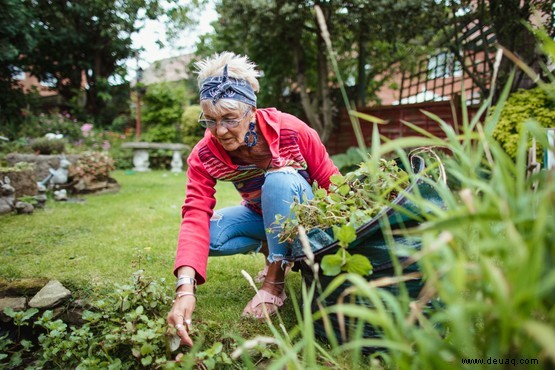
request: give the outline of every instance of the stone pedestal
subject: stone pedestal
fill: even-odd
[[[135,171],[142,172],[149,171],[149,154],[147,150],[143,149],[135,149],[134,152],[133,160],[134,168]]]
[[[133,149],[133,158],[134,170],[140,172],[149,171],[149,150],[158,149],[165,149],[173,151],[171,165],[171,172],[178,173],[183,171],[183,162],[181,158],[184,151],[189,149],[188,145],[176,143],[162,143],[140,142],[127,142],[122,144],[122,148],[126,148]]]

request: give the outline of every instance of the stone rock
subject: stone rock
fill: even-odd
[[[5,176],[4,178],[0,178],[0,214],[4,214],[12,212],[14,208],[15,197],[14,192],[15,194],[15,189],[11,185],[11,181],[9,177]]]
[[[29,307],[42,308],[50,308],[54,307],[67,298],[71,296],[71,292],[66,288],[57,280],[50,280],[48,284],[41,289],[29,302]]]
[[[26,202],[18,201],[15,205],[15,209],[17,214],[32,214],[34,210],[34,206],[31,204]]]
[[[16,169],[11,167],[9,168],[4,168],[0,169],[0,179],[3,179],[7,176],[10,180],[12,185],[15,190],[14,197],[19,198],[25,196],[33,196],[37,194],[37,187],[36,178],[34,170],[30,169]]]
[[[4,298],[0,298],[0,313],[1,311],[2,313],[5,308],[11,308],[15,311],[21,311],[25,309],[26,307],[26,298],[24,297],[2,297]]]

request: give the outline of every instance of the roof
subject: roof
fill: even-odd
[[[142,82],[147,85],[163,82],[171,82],[184,80],[190,77],[191,72],[189,68],[189,64],[193,58],[193,54],[187,54],[179,56],[159,60],[154,62],[143,71]]]

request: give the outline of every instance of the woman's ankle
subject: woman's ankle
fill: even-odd
[[[267,274],[261,289],[267,291],[272,294],[277,295],[281,294],[284,288],[285,282],[285,269],[281,261],[269,263]]]

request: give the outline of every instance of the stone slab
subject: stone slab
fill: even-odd
[[[5,308],[11,308],[15,311],[21,311],[25,309],[26,307],[26,298],[24,297],[2,297],[4,298],[0,298],[0,313],[1,311],[2,313]]]
[[[50,308],[54,307],[65,299],[71,296],[71,292],[66,288],[57,280],[50,280],[29,302],[29,306],[37,308]]]

